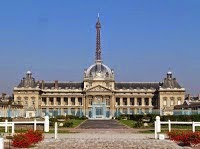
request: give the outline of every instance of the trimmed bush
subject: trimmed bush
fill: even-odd
[[[191,131],[171,131],[173,132],[169,132],[168,135],[170,139],[171,140],[175,141],[179,143],[183,143],[182,144],[187,146],[189,145],[191,146],[195,145],[200,144],[200,132],[194,132],[194,133]]]
[[[43,133],[41,131],[37,131],[29,130],[28,132],[24,133],[22,133],[14,135],[12,142],[12,146],[14,147],[23,148],[28,148],[32,146],[32,145],[37,143],[43,140]]]
[[[40,131],[36,131],[30,130],[26,133],[25,134],[25,135],[28,139],[30,143],[31,141],[31,144],[35,144],[43,140],[43,133]]]
[[[24,135],[26,134],[16,134],[18,135],[14,135],[13,139],[12,144],[13,147],[24,148],[29,148],[31,146],[31,142],[29,142],[29,139]]]

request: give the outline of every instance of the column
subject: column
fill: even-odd
[[[89,117],[89,108],[88,107],[89,103],[88,99],[89,100],[86,96],[85,98],[85,116],[88,117]]]
[[[142,105],[143,106],[145,106],[144,100],[143,96],[141,99]]]
[[[137,99],[138,98],[134,97],[134,106],[137,106]]]
[[[49,97],[46,97],[46,105],[49,105]]]
[[[68,105],[71,106],[71,97],[68,97]]]
[[[115,98],[113,93],[112,97],[111,95],[109,99],[110,99],[110,117],[114,117],[115,115]]]
[[[64,106],[64,97],[61,97],[61,106]]]
[[[78,103],[78,97],[75,97],[75,106],[76,106],[80,105]]]
[[[149,106],[152,106],[152,98],[149,98]]]
[[[130,106],[130,97],[128,97],[127,100],[127,105]]]
[[[124,98],[120,97],[120,106],[124,105],[123,104],[123,99]]]
[[[54,97],[53,99],[54,107],[56,104],[56,97]]]
[[[83,106],[82,111],[84,116],[86,116],[86,99],[84,95],[82,98],[82,108]]]

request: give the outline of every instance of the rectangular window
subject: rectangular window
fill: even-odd
[[[61,98],[59,97],[57,97],[56,100],[57,105],[61,105]]]
[[[125,114],[127,114],[127,109],[125,108],[124,107],[122,112]]]
[[[43,97],[42,100],[42,104],[45,105],[46,105],[47,102],[46,97]]]
[[[134,114],[134,109],[132,107],[130,110],[130,114]]]
[[[71,99],[71,104],[74,105],[75,105],[75,98],[73,96]]]
[[[143,99],[139,98],[137,100],[137,105],[141,106],[142,104],[141,100]]]
[[[51,96],[51,98],[49,98],[50,105],[54,105],[54,100]]]
[[[75,116],[75,109],[73,107],[71,110],[71,115]]]
[[[149,98],[145,98],[144,101],[145,99],[145,105],[148,106],[149,104]]]
[[[89,105],[92,105],[92,99],[89,99]]]
[[[68,98],[66,97],[64,97],[64,105],[68,105]]]
[[[82,105],[82,98],[78,98],[78,101],[79,105]]]
[[[110,105],[110,100],[108,99],[106,99],[106,105]]]
[[[123,105],[127,105],[127,98],[123,98]]]
[[[130,105],[134,105],[134,98],[130,98]]]
[[[120,105],[120,98],[116,98],[116,105]]]

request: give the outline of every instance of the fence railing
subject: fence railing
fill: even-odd
[[[33,121],[26,121],[12,122],[8,122],[8,120],[5,120],[5,122],[0,122],[0,127],[5,127],[5,131],[6,133],[8,132],[8,128],[11,127],[12,127],[12,136],[15,132],[15,124],[33,124],[34,126],[34,131],[37,130],[37,124],[44,124],[44,132],[49,132],[49,116],[45,116],[45,117],[44,121],[37,121],[36,119]]]
[[[182,125],[180,124],[188,125],[192,125],[192,131],[195,132],[195,127],[200,126],[200,122],[185,122],[171,121],[170,120],[163,122],[165,121],[160,121],[160,117],[158,116],[156,116],[156,120],[154,124],[155,128],[154,127],[155,131],[155,139],[158,139],[158,133],[161,132],[161,125],[163,124],[168,125],[168,131],[171,132],[171,125],[175,124]]]

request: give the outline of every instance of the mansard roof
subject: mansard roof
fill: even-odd
[[[32,77],[32,73],[29,71],[27,71],[26,76],[23,78],[18,86],[19,88],[23,87],[30,88],[28,87],[34,88],[38,85],[37,84],[35,80],[36,79]]]
[[[69,89],[81,89],[79,88],[83,89],[83,82],[58,82],[57,84],[57,88],[66,89],[66,88]],[[55,86],[55,82],[45,82],[43,88],[43,89],[47,88],[45,89],[50,89],[55,88],[56,84]],[[40,83],[40,88],[42,88],[42,83]]]
[[[182,88],[177,81],[176,78],[168,79],[170,78],[165,78],[163,83],[162,88],[180,88],[178,89]]]
[[[121,89],[159,89],[160,83],[158,82],[117,82],[119,83],[115,83],[115,88],[116,90]]]
[[[177,81],[176,78],[173,77],[172,72],[168,72],[166,78],[165,77],[163,83],[161,87],[165,89],[169,88],[171,89],[178,88],[176,89],[181,89],[182,88]]]

